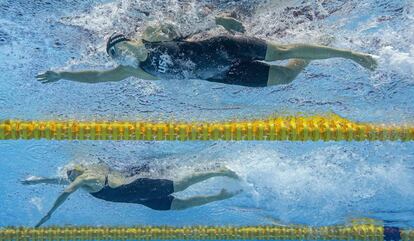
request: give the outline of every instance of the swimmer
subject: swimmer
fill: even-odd
[[[38,227],[49,220],[54,211],[73,193],[81,188],[85,190],[96,198],[112,202],[133,203],[143,205],[151,209],[163,211],[168,210],[182,210],[210,203],[216,201],[227,199],[237,195],[240,191],[231,193],[223,188],[219,194],[208,196],[197,196],[186,199],[175,198],[173,193],[182,191],[195,184],[206,180],[213,177],[226,177],[238,180],[239,178],[236,173],[224,167],[214,171],[192,175],[176,181],[165,179],[157,179],[145,178],[141,175],[129,176],[119,171],[113,170],[106,165],[100,164],[85,165],[78,164],[67,168],[66,174],[68,178],[48,178],[32,176],[22,181],[23,185],[48,184],[52,184],[67,185],[62,194],[59,195],[51,209],[47,213],[35,226]]]
[[[96,83],[122,80],[129,77],[135,77],[148,80],[169,79],[184,79],[195,78],[213,82],[252,87],[263,87],[291,83],[312,60],[334,58],[342,58],[351,60],[369,70],[375,70],[377,63],[372,55],[318,45],[302,44],[290,44],[284,45],[262,39],[237,35],[220,35],[201,40],[192,41],[185,37],[181,37],[172,27],[148,27],[144,32],[141,39],[131,39],[122,34],[115,33],[109,37],[106,46],[106,53],[119,64],[116,68],[103,71],[84,71],[76,72],[60,71],[50,71],[37,75],[37,79],[42,83],[50,83],[63,79],[86,83]],[[244,32],[245,28],[238,20],[230,16],[223,15],[216,18],[216,23],[231,32]],[[286,66],[274,65],[271,61],[289,60]]]

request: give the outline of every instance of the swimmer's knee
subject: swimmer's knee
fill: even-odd
[[[188,201],[186,200],[181,199],[177,198],[174,198],[171,204],[170,210],[184,210],[188,208],[189,208]]]
[[[268,41],[267,43],[267,47],[265,60],[268,61],[273,61],[287,59],[289,58],[289,54],[291,50],[291,46],[289,45],[282,45],[278,44]]]
[[[268,82],[267,86],[283,84],[288,84],[292,82],[296,78],[298,74],[291,70],[285,67],[279,66],[271,66],[269,70]]]
[[[280,77],[278,78],[269,78],[268,81],[267,86],[280,85],[284,85],[292,83],[295,78],[289,77]]]
[[[279,84],[289,84],[293,82],[296,78],[296,75],[288,74],[284,76],[279,79]]]
[[[309,65],[310,61],[311,60],[297,59],[291,59],[287,65],[284,67],[287,68],[289,71],[290,69],[291,74],[297,75],[302,71]]]

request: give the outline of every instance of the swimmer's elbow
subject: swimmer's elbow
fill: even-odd
[[[156,80],[160,79],[146,72],[140,68],[137,69],[130,69],[130,75],[135,77],[138,78],[146,80]]]
[[[96,77],[92,78],[88,81],[89,83],[106,82],[117,82],[122,80],[130,76],[122,76],[112,75],[108,75],[104,73],[98,73]]]
[[[109,76],[104,72],[98,71],[81,71],[79,72],[61,72],[62,79],[79,82],[86,83],[95,83],[102,82],[110,80]]]
[[[76,189],[72,187],[68,187],[64,189],[64,193],[66,194],[70,194],[76,191]]]
[[[125,79],[132,76],[130,73],[123,71],[110,71],[106,72],[103,72],[97,73],[96,77],[92,80],[91,78],[92,84],[94,79],[95,81],[96,82],[117,82]]]
[[[148,76],[141,77],[142,79],[147,80],[158,80],[160,79],[156,77],[151,75],[146,75]]]
[[[73,182],[65,188],[64,193],[66,194],[70,194],[74,192],[85,184],[85,180],[82,178],[77,177],[79,178],[74,180],[76,181]]]

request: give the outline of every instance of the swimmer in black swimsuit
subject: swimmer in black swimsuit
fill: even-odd
[[[143,79],[151,80],[162,79],[179,79],[196,78],[219,83],[255,87],[261,87],[291,83],[305,67],[309,64],[311,60],[333,58],[338,57],[352,60],[371,71],[377,67],[377,61],[370,55],[351,51],[332,48],[324,46],[303,44],[295,44],[281,45],[273,42],[251,37],[225,35],[212,37],[204,40],[190,41],[183,37],[179,36],[170,28],[147,28],[142,39],[132,40],[121,34],[114,34],[108,39],[106,51],[119,65],[116,69],[104,71],[58,72],[48,71],[36,77],[41,83],[49,83],[64,79],[81,82],[90,83],[113,81],[119,81],[132,76]],[[237,20],[231,17],[220,17],[216,19],[217,24],[225,26],[227,30],[243,32],[245,28]],[[273,65],[268,62],[291,59],[286,66]],[[163,34],[157,37],[146,33],[155,31]]]
[[[198,196],[186,199],[175,198],[173,193],[182,191],[195,184],[216,176],[228,177],[234,179],[239,179],[236,173],[226,168],[222,168],[213,172],[202,173],[183,178],[177,181],[165,179],[155,179],[142,177],[142,175],[130,176],[126,176],[121,172],[110,169],[107,165],[95,164],[93,165],[77,165],[67,168],[67,178],[45,178],[32,176],[21,182],[26,185],[45,184],[57,184],[68,185],[62,194],[58,197],[50,211],[37,223],[36,227],[38,227],[48,220],[49,220],[52,214],[68,197],[72,193],[81,188],[85,190],[95,197],[101,199],[112,202],[133,203],[143,205],[154,210],[182,210],[193,207],[200,206],[212,202],[230,198],[240,192],[232,193],[224,189],[217,195],[207,196]]]

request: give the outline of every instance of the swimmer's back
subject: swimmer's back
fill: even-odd
[[[171,79],[195,78],[206,79],[217,79],[224,78],[232,66],[236,63],[258,60],[263,60],[266,53],[266,42],[257,38],[226,36],[219,36],[199,41],[187,41],[149,42],[145,42],[146,48],[150,51],[146,61],[140,63],[140,67],[145,71],[160,78]]]

